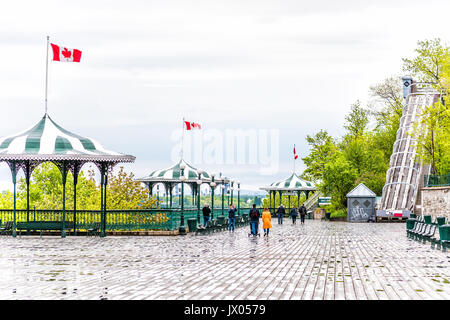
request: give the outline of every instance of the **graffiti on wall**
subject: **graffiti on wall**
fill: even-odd
[[[361,207],[357,206],[350,209],[350,220],[367,220],[371,217],[370,216],[369,210],[367,210]]]

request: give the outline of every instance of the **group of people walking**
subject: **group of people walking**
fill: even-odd
[[[250,237],[250,234],[255,236],[259,234],[258,232],[260,213],[255,204],[253,204],[253,206],[249,213],[250,219],[250,224],[251,232],[249,235]],[[266,208],[265,208],[262,214],[262,219],[264,234],[264,236],[268,236],[269,232],[272,227],[271,220],[272,218],[270,213],[268,209]]]
[[[254,203],[249,213],[251,233],[248,235],[259,235],[258,231],[259,225],[260,213],[255,204]],[[269,235],[269,232],[272,227],[272,222],[271,224],[272,217],[270,212],[268,208],[264,208],[262,215],[262,227],[264,231],[264,235],[265,237]],[[292,219],[292,224],[295,225],[297,217],[300,216],[301,224],[304,224],[305,218],[307,212],[306,208],[303,203],[300,208],[291,208],[290,215]],[[235,220],[237,211],[236,207],[231,204],[228,211],[228,230],[234,232],[235,226]],[[206,227],[207,223],[210,219],[211,209],[207,203],[203,208],[204,227]],[[283,218],[286,213],[286,210],[282,204],[278,208],[276,212],[278,219],[278,224],[283,224]]]
[[[292,220],[292,224],[296,224],[296,220],[299,215],[300,215],[301,224],[304,224],[305,218],[307,212],[306,208],[303,203],[300,208],[293,207],[290,212],[290,215]],[[281,204],[278,208],[276,212],[278,219],[278,224],[283,224],[283,218],[286,213],[286,211],[283,205]]]
[[[231,204],[229,207],[228,214],[228,230],[230,231],[234,231],[235,227],[235,222],[236,214],[237,210],[236,207]],[[203,214],[203,227],[207,227],[207,223],[210,219],[211,210],[208,204],[205,204],[205,205],[202,210]]]

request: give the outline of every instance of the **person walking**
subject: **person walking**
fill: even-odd
[[[207,223],[210,219],[210,216],[211,210],[208,204],[205,204],[202,210],[203,214],[204,222],[204,227],[208,226],[207,225]]]
[[[304,224],[306,213],[307,215],[307,211],[305,206],[304,203],[303,203],[301,207],[299,209],[300,217],[302,226]]]
[[[286,211],[283,205],[281,203],[280,206],[278,208],[276,213],[278,218],[278,224],[283,224],[283,217],[286,212]]]
[[[262,214],[262,220],[264,232],[264,235],[265,237],[269,235],[270,228],[272,228],[272,224],[271,223],[272,217],[270,211],[269,212],[268,208],[264,208],[264,210]]]
[[[228,219],[229,223],[228,230],[234,232],[235,226],[235,216],[237,209],[232,205],[230,205],[230,207],[228,211]]]
[[[295,225],[296,223],[296,219],[298,215],[298,211],[297,208],[293,207],[290,212],[290,213],[292,220],[292,224]]]
[[[252,208],[249,213],[250,220],[251,234],[254,236],[258,235],[258,229],[260,213],[258,209],[256,208],[256,204],[253,204]]]

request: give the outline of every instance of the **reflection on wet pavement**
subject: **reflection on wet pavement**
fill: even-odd
[[[429,244],[422,244],[407,238],[404,223],[355,223],[331,222],[307,220],[305,225],[277,224],[275,220],[269,237],[248,237],[248,227],[238,228],[234,233],[225,231],[208,235],[166,236],[150,236],[68,237],[64,239],[57,237],[22,236],[15,238],[4,236],[0,237],[0,299],[244,299],[450,299],[449,253],[431,249]]]

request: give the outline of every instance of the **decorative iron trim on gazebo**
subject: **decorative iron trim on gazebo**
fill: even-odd
[[[208,172],[194,167],[188,163],[183,158],[179,162],[172,166],[167,168],[153,171],[147,176],[135,180],[144,183],[149,189],[151,195],[154,186],[159,183],[163,184],[166,191],[169,195],[170,199],[170,208],[172,205],[172,190],[174,186],[183,182],[191,186],[194,198],[196,193],[198,193],[197,188],[194,188],[195,185],[207,184],[211,187],[211,183],[213,183],[215,187],[222,184],[226,184],[232,181],[228,178],[215,178],[215,173],[208,173]],[[183,180],[181,177],[181,168],[183,168]]]
[[[292,173],[291,176],[286,179],[276,182],[274,182],[268,186],[259,188],[268,192],[270,200],[270,204],[272,204],[272,195],[273,193],[274,205],[273,209],[275,212],[275,196],[278,191],[280,198],[280,203],[281,205],[282,194],[285,192],[296,192],[298,197],[298,203],[300,200],[300,196],[301,192],[305,193],[307,200],[309,196],[309,193],[317,190],[316,186],[311,182],[303,179],[299,177],[296,173]],[[289,194],[289,203],[290,199],[291,194]]]
[[[240,182],[231,179],[227,177],[216,177],[215,173],[208,173],[208,172],[194,167],[188,163],[184,159],[180,159],[179,162],[172,166],[164,169],[154,171],[148,176],[136,179],[136,181],[139,181],[145,184],[149,189],[151,196],[154,185],[161,183],[163,184],[165,189],[169,194],[169,207],[172,208],[172,190],[175,185],[181,184],[181,212],[183,216],[184,204],[184,182],[190,185],[192,192],[193,206],[195,201],[197,202],[198,222],[200,218],[200,186],[205,183],[208,184],[211,190],[211,206],[212,212],[211,219],[214,215],[214,192],[216,187],[220,186],[222,193],[222,214],[224,214],[224,189],[226,184],[230,184],[232,193],[235,188],[233,188],[234,183],[237,183],[238,199],[238,213],[240,209],[239,205],[240,197]],[[184,226],[179,231],[182,232]]]
[[[16,134],[0,138],[0,161],[7,162],[11,170],[14,189],[14,209],[13,236],[16,236],[16,175],[21,168],[24,172],[27,185],[27,222],[29,218],[29,185],[32,172],[38,165],[44,162],[52,162],[58,167],[62,174],[63,190],[63,204],[62,237],[65,237],[65,189],[67,174],[70,170],[74,178],[74,230],[76,230],[76,189],[77,179],[83,165],[89,162],[94,164],[99,168],[101,176],[101,235],[106,236],[106,196],[107,174],[118,162],[135,162],[135,156],[126,155],[105,149],[100,143],[95,140],[78,135],[66,130],[54,122],[47,113],[35,126]]]

